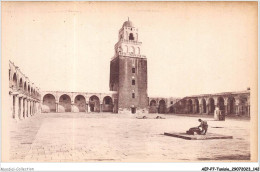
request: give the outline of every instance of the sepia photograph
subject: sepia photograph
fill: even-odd
[[[2,129],[1,150],[2,162],[15,163],[42,163],[109,162],[150,163],[163,162],[172,163],[183,162],[187,163],[196,162],[258,162],[258,5],[258,1],[210,2],[141,2],[76,2],[48,2],[44,1],[32,2],[21,2],[1,1],[1,29],[2,109],[1,121]]]

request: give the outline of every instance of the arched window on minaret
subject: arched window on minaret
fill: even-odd
[[[135,50],[133,46],[131,46],[129,50],[129,53],[131,53],[135,54]]]
[[[129,36],[129,40],[134,40],[134,38],[133,33],[130,33]]]
[[[136,33],[136,41],[138,41],[138,33]]]
[[[120,47],[118,47],[118,52],[121,53],[122,52],[122,48]]]

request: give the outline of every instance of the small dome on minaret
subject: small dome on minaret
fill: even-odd
[[[123,27],[134,27],[133,23],[129,20],[129,17],[127,22],[126,20],[123,25]]]

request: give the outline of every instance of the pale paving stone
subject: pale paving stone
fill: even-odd
[[[250,126],[249,120],[240,120],[228,119],[225,121],[213,121],[209,118],[207,118],[209,125],[209,131],[220,134],[233,135],[234,139],[226,140],[189,141],[162,135],[165,132],[185,132],[189,127],[198,126],[197,117],[191,117],[167,115],[161,115],[168,119],[136,119],[134,115],[102,114],[64,113],[52,114],[41,114],[32,117],[19,123],[15,123],[11,132],[11,146],[12,144],[11,156],[13,161],[46,162],[95,162],[100,161],[109,162],[113,161],[120,162],[124,161],[135,162],[152,162],[159,161],[170,162],[179,161],[214,160],[218,159],[222,157],[232,156],[236,157],[241,156],[248,158],[250,154],[249,140]],[[150,118],[157,116],[157,114],[146,114]],[[211,128],[215,126],[224,128]]]

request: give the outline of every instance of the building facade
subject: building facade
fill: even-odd
[[[50,91],[43,91],[42,94],[41,103],[42,107],[41,108],[43,113],[56,112],[110,112],[117,113],[117,93],[115,92],[101,93],[96,93],[76,92],[72,92]]]
[[[250,89],[244,91],[232,92],[228,92],[212,94],[205,94],[199,95],[189,96],[182,98],[171,98],[153,97],[149,98],[149,113],[165,113],[188,114],[202,114],[213,115],[216,107],[217,107],[226,115],[239,115],[246,116],[250,117]]]
[[[11,117],[15,119],[19,119],[21,120],[29,117],[35,114],[40,112],[40,97],[41,97],[39,88],[35,86],[35,84],[29,80],[29,79],[26,75],[22,73],[18,66],[15,66],[14,62],[9,61],[9,97],[10,107]]]

